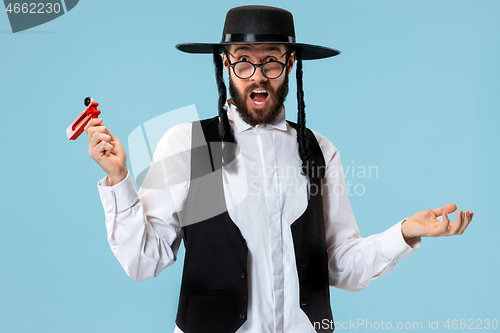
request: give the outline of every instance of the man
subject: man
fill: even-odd
[[[181,238],[187,248],[175,332],[332,332],[334,327],[330,306],[329,285],[353,291],[364,289],[372,279],[388,274],[399,261],[420,247],[420,238],[463,234],[474,213],[458,211],[456,222],[450,223],[447,215],[457,209],[453,204],[420,212],[396,224],[383,233],[361,239],[347,196],[339,154],[334,146],[322,135],[306,128],[302,83],[302,60],[325,58],[339,54],[337,50],[319,46],[295,43],[292,14],[281,9],[261,6],[243,6],[228,11],[221,44],[179,44],[180,51],[213,54],[219,91],[219,116],[198,122],[175,126],[167,132],[158,144],[148,176],[138,193],[127,170],[125,150],[118,139],[97,119],[91,120],[85,129],[89,138],[89,153],[108,174],[98,185],[105,212],[110,247],[129,276],[137,280],[152,278],[175,261]],[[288,76],[297,63],[298,123],[286,122],[283,102],[288,92]],[[224,68],[229,76],[231,99],[226,102],[226,89],[222,76]]]

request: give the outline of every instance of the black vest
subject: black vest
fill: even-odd
[[[215,117],[193,124],[193,142],[201,140],[194,127],[201,125],[203,139],[207,144],[191,150],[191,180],[189,192],[179,217],[183,226],[183,237],[185,249],[185,259],[176,324],[185,333],[233,333],[246,321],[248,300],[247,267],[248,248],[240,230],[231,219],[225,207],[221,168],[222,157],[220,136],[218,130],[219,118]],[[330,305],[328,269],[321,191],[325,162],[319,145],[313,133],[307,128],[307,143],[318,170],[310,180],[310,189],[307,210],[291,225],[300,289],[300,306],[318,332],[331,333],[333,329],[321,329],[325,319],[330,324],[333,320]],[[217,206],[221,213],[197,223],[186,225],[183,221],[195,221],[200,217],[194,216],[199,212],[200,200],[209,200],[209,205]],[[212,172],[220,182],[195,181]],[[288,122],[292,127],[296,128],[296,124]]]

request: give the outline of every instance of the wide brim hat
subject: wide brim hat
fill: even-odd
[[[290,46],[294,50],[300,50],[301,56],[303,60],[321,59],[338,55],[340,51],[332,48],[316,45],[301,43],[297,43],[295,39],[295,32],[293,18],[291,13],[283,9],[265,6],[241,6],[229,10],[226,16],[221,43],[183,43],[176,45],[176,48],[183,52],[192,53],[205,53],[222,52],[226,45],[243,44],[281,44]]]

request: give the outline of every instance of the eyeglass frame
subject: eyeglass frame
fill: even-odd
[[[231,64],[231,61],[230,61],[228,56],[226,54],[226,58],[228,62],[229,67],[231,67],[235,76],[241,79],[248,79],[252,77],[255,73],[257,67],[261,67],[261,71],[264,76],[265,77],[272,80],[281,77],[284,71],[288,66],[288,62],[290,58],[292,51],[288,51],[279,56],[281,57],[286,54],[286,58],[285,63],[283,63],[279,61],[272,61],[260,64],[255,64],[249,61],[238,61],[234,63]],[[277,63],[281,65],[282,67],[281,73],[276,77],[272,78],[270,78],[262,71],[262,67],[269,63]],[[235,66],[240,63],[247,63],[252,65],[253,67],[253,71],[251,75],[247,77],[243,78],[237,75],[235,70]],[[224,52],[234,57],[230,52],[226,50]]]

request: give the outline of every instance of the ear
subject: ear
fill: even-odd
[[[222,55],[223,57],[223,64],[225,68],[228,75],[230,75],[229,70],[229,64],[227,60],[227,55],[226,51],[223,51]]]
[[[287,66],[288,64],[287,70],[288,74],[290,74],[293,68],[295,63],[296,57],[295,51],[292,51],[290,55],[290,56]]]

